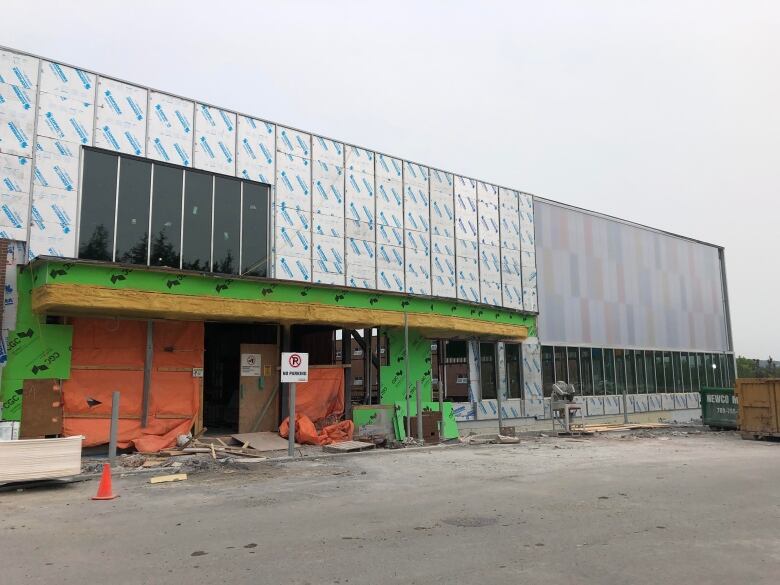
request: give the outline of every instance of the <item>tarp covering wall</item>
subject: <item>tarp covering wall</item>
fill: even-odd
[[[71,378],[63,382],[64,422],[64,435],[85,435],[84,446],[91,446],[108,443],[112,393],[120,391],[120,414],[118,443],[121,448],[132,446],[143,452],[156,451],[173,445],[177,435],[188,432],[198,411],[200,398],[200,378],[193,378],[192,369],[203,367],[204,327],[202,322],[154,321],[152,372],[147,427],[141,427],[144,371],[147,333],[147,321],[78,318],[73,320],[73,336]]]

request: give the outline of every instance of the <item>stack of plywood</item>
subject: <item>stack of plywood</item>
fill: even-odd
[[[81,449],[83,437],[78,436],[64,438],[38,439],[7,441],[0,441],[0,483],[60,478],[78,475],[81,471]]]

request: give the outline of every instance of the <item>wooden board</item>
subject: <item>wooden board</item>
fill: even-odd
[[[238,433],[230,436],[241,444],[258,451],[271,451],[288,449],[288,440],[280,436],[274,432],[258,432],[254,433]]]
[[[161,476],[153,477],[150,479],[150,483],[154,484],[161,483],[178,481],[182,481],[187,479],[187,473],[181,473],[177,474]]]
[[[239,392],[239,422],[238,427],[239,433],[248,433],[263,431],[275,433],[278,429],[279,419],[279,411],[278,374],[274,368],[268,369],[264,366],[271,365],[276,366],[279,362],[278,347],[274,344],[240,344],[240,354],[261,354],[263,376],[241,376]]]
[[[58,380],[52,379],[30,379],[23,382],[23,395],[20,434],[20,439],[39,438],[50,435],[58,435],[62,433],[62,417],[63,411],[61,386]]]
[[[357,441],[344,441],[346,442],[341,442],[323,446],[323,451],[334,453],[338,453],[357,452],[375,448],[375,444]]]

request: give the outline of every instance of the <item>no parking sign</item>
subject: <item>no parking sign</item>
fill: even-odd
[[[308,382],[308,353],[292,352],[289,353],[285,352],[281,354],[281,382],[285,383]]]

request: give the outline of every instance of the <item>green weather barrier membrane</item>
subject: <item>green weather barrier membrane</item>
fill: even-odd
[[[449,439],[458,438],[459,434],[456,420],[454,414],[452,402],[443,402],[443,410],[442,419],[444,423],[442,439]],[[395,402],[395,427],[396,437],[399,441],[403,441],[406,437],[406,402]],[[424,402],[422,404],[423,411],[430,411],[439,412],[439,402]],[[416,403],[411,401],[410,406],[411,416],[416,416]],[[413,437],[416,433],[416,427],[411,429]]]
[[[356,289],[321,286],[307,286],[299,283],[250,278],[227,278],[211,275],[150,269],[146,267],[130,268],[107,264],[94,264],[86,262],[70,262],[46,259],[33,262],[33,286],[52,284],[72,284],[165,293],[179,295],[205,296],[241,300],[320,303],[326,305],[403,312],[444,315],[487,322],[527,326],[529,337],[536,336],[536,317],[497,307],[483,306],[452,300],[403,295]]]
[[[404,328],[384,328],[381,330],[387,334],[389,355],[389,365],[381,367],[380,376],[380,404],[394,404],[398,401],[406,401],[405,385],[406,373]],[[421,397],[424,402],[432,400],[431,367],[431,340],[427,339],[413,329],[409,329],[409,350],[410,354],[408,380],[408,389],[411,402],[416,402],[416,381],[421,380]]]
[[[30,269],[19,269],[17,287],[18,295],[17,328],[9,332],[7,346],[7,362],[3,369],[0,384],[0,399],[3,403],[3,419],[21,421],[22,403],[22,392],[24,380],[54,378],[65,379],[70,378],[72,334],[72,327],[67,325],[47,325],[44,317],[32,314],[31,303],[32,275]]]

